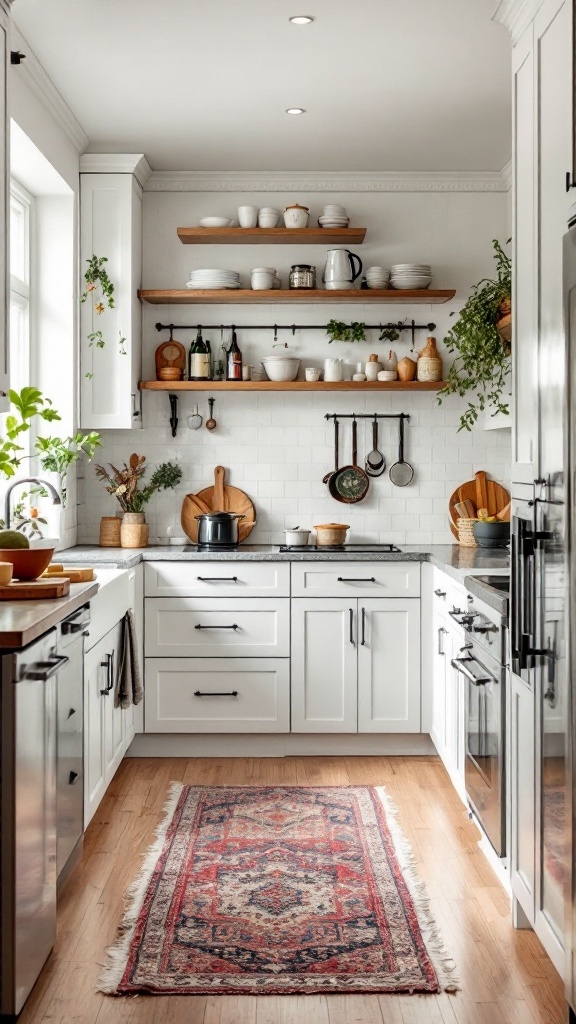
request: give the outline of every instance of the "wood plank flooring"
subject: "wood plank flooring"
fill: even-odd
[[[479,834],[455,793],[439,759],[434,757],[294,757],[274,759],[125,759],[86,835],[84,857],[71,877],[60,904],[58,942],[20,1018],[20,1024],[260,1024],[565,1024],[563,985],[533,932],[517,932],[511,927],[508,899],[476,845]],[[151,841],[172,779],[194,784],[386,785],[399,810],[399,820],[412,845],[421,877],[426,881],[433,911],[442,927],[445,942],[457,961],[462,991],[431,996],[137,997],[112,998],[95,992],[106,946],[113,941],[122,913],[122,893],[139,869],[140,860]]]

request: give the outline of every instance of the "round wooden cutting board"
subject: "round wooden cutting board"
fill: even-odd
[[[483,507],[488,509],[489,515],[495,515],[510,503],[510,494],[501,484],[489,479],[484,471],[480,471],[475,474],[475,478],[464,483],[454,491],[449,500],[450,529],[453,535],[458,538],[457,522],[459,518],[454,505],[471,499],[476,511]]]
[[[225,484],[225,467],[217,466],[214,471],[215,485],[205,488],[196,495],[186,495],[183,502],[181,517],[181,524],[184,531],[193,543],[197,543],[198,533],[198,522],[194,517],[207,511],[226,511],[244,515],[246,519],[239,522],[239,542],[245,540],[251,532],[256,522],[256,514],[254,506],[247,494],[238,488]]]

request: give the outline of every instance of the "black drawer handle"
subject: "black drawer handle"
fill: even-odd
[[[74,785],[77,781],[79,777],[79,773],[72,771],[70,771],[69,776],[69,785]]]
[[[361,646],[365,645],[366,641],[365,637],[366,617],[366,609],[362,606],[361,613],[361,619],[362,631]]]
[[[370,582],[375,583],[377,579],[373,577],[367,578],[348,578],[338,577],[337,580],[339,582]]]
[[[446,597],[446,592],[441,591],[441,589],[435,589],[434,592],[435,596],[440,597]]]
[[[223,692],[216,692],[218,691],[207,692],[195,691],[194,694],[195,697],[220,696],[229,696],[238,697],[238,691],[234,690],[235,691]]]
[[[206,625],[198,624],[193,627],[197,630],[208,629],[228,629],[237,630],[240,628],[238,624],[226,625]]]
[[[351,607],[349,610],[349,637],[351,645],[355,645],[353,628],[354,618],[354,611]]]
[[[70,708],[68,714],[67,719],[69,719],[74,715],[76,714],[76,709],[72,708]]]
[[[197,577],[197,581],[206,582],[221,581],[225,581],[238,582],[238,576],[234,576],[232,577]]]

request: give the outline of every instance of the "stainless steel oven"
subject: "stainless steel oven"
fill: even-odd
[[[475,640],[471,639],[452,661],[452,666],[459,672],[465,692],[465,786],[469,803],[498,855],[502,857],[505,853],[505,802],[504,798],[505,772],[505,667]]]

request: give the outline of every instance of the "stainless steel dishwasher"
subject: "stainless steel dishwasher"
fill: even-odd
[[[74,790],[74,801],[78,801],[70,772],[76,772],[78,739],[66,738],[62,746],[63,762],[68,770],[68,788],[58,797],[57,772],[59,706],[65,718],[64,704],[58,701],[60,680],[63,684],[63,701],[77,714],[80,725],[80,778],[77,791],[82,794],[81,768],[82,754],[82,704],[75,706],[82,697],[82,634],[88,609],[76,613],[26,648],[1,656],[0,715],[0,802],[0,1014],[8,1016],[17,1015],[21,1010],[54,944],[56,936],[56,916],[58,857],[69,857],[76,844],[73,832],[66,827],[64,843],[58,844],[57,813],[61,812],[67,823],[78,820],[82,831],[82,797],[79,815],[68,794]],[[76,687],[72,704],[66,682],[72,671]]]
[[[83,765],[84,675],[84,637],[90,621],[90,606],[84,606],[58,626],[57,653],[66,657],[57,675],[57,738],[56,753],[57,865],[58,891],[63,887],[72,869],[81,857],[83,842],[83,808],[84,788]]]

